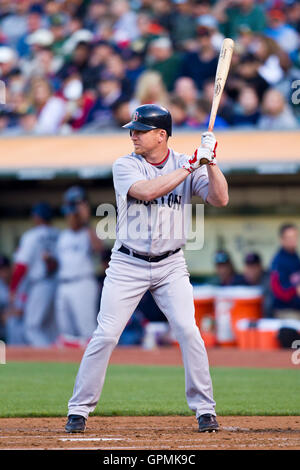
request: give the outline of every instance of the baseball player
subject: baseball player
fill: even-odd
[[[17,294],[20,288],[21,284],[26,285],[26,300],[23,319],[24,337],[27,344],[36,347],[43,347],[48,346],[53,342],[55,334],[54,301],[56,286],[56,272],[57,264],[55,258],[55,250],[58,234],[58,230],[51,226],[52,212],[50,207],[47,203],[41,202],[35,205],[32,210],[32,215],[35,226],[24,233],[20,240],[19,246],[15,255],[13,271],[10,287],[10,291],[11,303],[15,305]]]
[[[93,253],[102,250],[102,242],[98,239],[94,230],[89,226],[90,210],[84,189],[78,186],[73,186],[64,194],[64,205],[62,209],[67,220],[68,228],[62,231],[58,240],[56,252],[59,266],[58,271],[58,287],[56,299],[56,317],[59,333],[59,343],[66,338],[85,343],[91,336],[96,326],[96,320],[99,303],[99,290],[95,275]]]
[[[95,409],[101,393],[110,356],[128,320],[145,292],[149,289],[159,307],[166,316],[181,348],[185,371],[186,397],[190,409],[194,411],[198,420],[199,431],[218,431],[207,353],[194,317],[193,291],[182,249],[186,241],[184,235],[179,239],[173,235],[172,215],[179,213],[183,221],[185,204],[190,203],[192,195],[198,195],[206,202],[215,206],[225,206],[228,201],[228,190],[226,180],[217,165],[215,156],[216,140],[213,133],[202,133],[201,144],[192,157],[178,153],[168,147],[168,139],[172,131],[171,115],[167,109],[156,105],[143,105],[136,108],[132,121],[122,127],[129,129],[134,149],[133,153],[117,159],[113,166],[113,180],[116,194],[118,214],[117,235],[103,288],[100,311],[98,317],[98,325],[84,354],[77,376],[72,397],[69,401],[68,421],[65,428],[66,432],[84,432],[88,414]],[[140,223],[141,230],[138,237],[131,229],[137,213],[142,206],[148,223]],[[171,234],[168,238],[160,236],[167,231]]]

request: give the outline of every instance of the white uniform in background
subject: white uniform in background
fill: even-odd
[[[69,229],[63,230],[58,240],[57,249],[57,257],[59,265],[58,272],[58,287],[56,301],[56,319],[60,336],[73,336],[88,340],[96,326],[96,320],[99,302],[99,289],[95,276],[95,272],[93,263],[92,250],[89,232],[87,228],[82,228],[76,231]]]
[[[45,253],[54,257],[55,253],[58,231],[56,228],[46,225],[39,225],[24,233],[20,240],[19,246],[15,255],[15,264],[27,265],[26,282],[27,297],[24,312],[24,337],[26,342],[32,346],[39,347],[47,346],[53,342],[55,338],[56,332],[54,310],[54,301],[56,286],[56,273],[48,273],[46,262],[43,258]]]

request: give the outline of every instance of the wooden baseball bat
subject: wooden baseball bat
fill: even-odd
[[[211,110],[208,131],[212,131],[214,127],[216,117],[220,101],[225,84],[228,74],[230,66],[233,51],[234,47],[234,41],[230,38],[225,38],[223,41],[219,56],[216,74],[215,80],[214,93]]]

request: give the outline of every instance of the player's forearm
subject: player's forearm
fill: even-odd
[[[229,200],[228,189],[228,185],[226,180],[223,174],[217,165],[211,166],[208,165],[209,187],[207,202],[216,207],[223,207],[227,205]]]
[[[129,195],[134,198],[146,201],[150,201],[165,195],[170,192],[186,179],[185,178],[189,175],[189,172],[185,169],[180,168],[168,174],[160,176],[151,180],[143,180],[133,184],[129,191]]]
[[[95,253],[100,253],[103,249],[103,245],[102,240],[101,240],[97,237],[96,230],[92,229],[94,228],[89,227],[89,233],[92,251]]]

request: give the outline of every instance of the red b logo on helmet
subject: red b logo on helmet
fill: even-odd
[[[136,111],[133,116],[133,121],[137,121],[139,117],[139,113]]]

